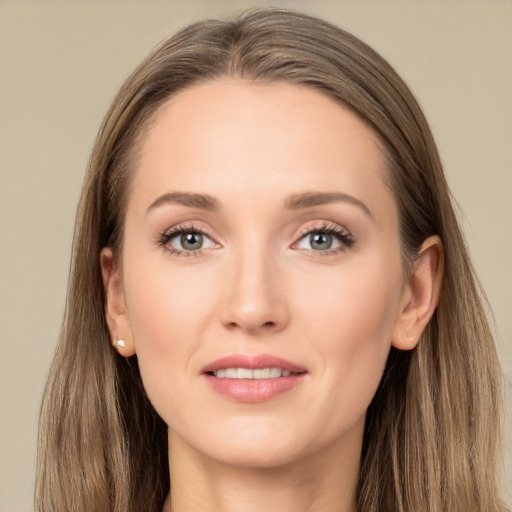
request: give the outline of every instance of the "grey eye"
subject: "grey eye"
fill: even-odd
[[[205,249],[213,248],[216,244],[206,235],[200,232],[192,230],[183,231],[167,235],[167,240],[163,243],[171,249],[184,253],[191,253]]]
[[[326,233],[314,233],[309,236],[309,241],[311,249],[316,250],[326,250],[332,248],[333,239],[333,235]]]
[[[185,233],[180,236],[180,242],[183,249],[186,250],[192,251],[201,249],[203,244],[203,235],[199,233]]]
[[[296,244],[296,248],[316,251],[317,252],[325,251],[331,249],[335,249],[343,245],[342,241],[340,239],[340,235],[333,234],[325,231],[315,231],[306,235]]]

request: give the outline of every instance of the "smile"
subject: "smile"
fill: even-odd
[[[220,369],[215,372],[211,372],[212,375],[218,378],[243,379],[270,379],[290,376],[294,373],[289,370],[276,367],[270,367],[268,368],[259,369],[241,368],[230,368]]]
[[[266,401],[294,390],[304,382],[308,373],[307,369],[290,361],[270,355],[265,354],[254,356],[235,354],[217,360],[209,364],[202,369],[201,373],[212,391],[231,401],[250,403],[257,403]]]

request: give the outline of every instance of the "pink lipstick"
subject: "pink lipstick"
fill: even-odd
[[[236,401],[251,403],[263,402],[295,388],[303,381],[307,373],[306,369],[287,360],[267,354],[251,356],[236,354],[216,360],[201,369],[206,381],[214,391]]]

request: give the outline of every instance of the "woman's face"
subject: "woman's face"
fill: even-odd
[[[394,199],[383,178],[385,171],[376,136],[358,117],[321,93],[306,87],[286,84],[257,85],[231,78],[196,85],[176,95],[163,106],[145,137],[131,186],[126,218],[122,274],[122,302],[126,306],[124,332],[119,332],[136,351],[145,388],[153,405],[170,427],[171,438],[181,441],[198,454],[229,463],[262,466],[280,465],[318,452],[360,451],[366,410],[378,386],[401,311],[407,303],[400,256],[397,211]]]

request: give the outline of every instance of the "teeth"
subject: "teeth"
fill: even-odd
[[[281,376],[282,374],[282,372],[280,368],[270,368],[270,378],[276,378]]]
[[[237,371],[237,379],[252,379],[253,377],[253,370],[244,368],[239,368],[235,371]]]
[[[232,368],[220,369],[213,374],[218,378],[245,379],[266,379],[291,376],[292,372],[281,368],[272,367],[272,368],[259,369],[237,368]]]
[[[270,378],[271,374],[271,372],[270,368],[265,368],[267,369],[257,369],[253,370],[253,378],[258,379],[266,379]]]

